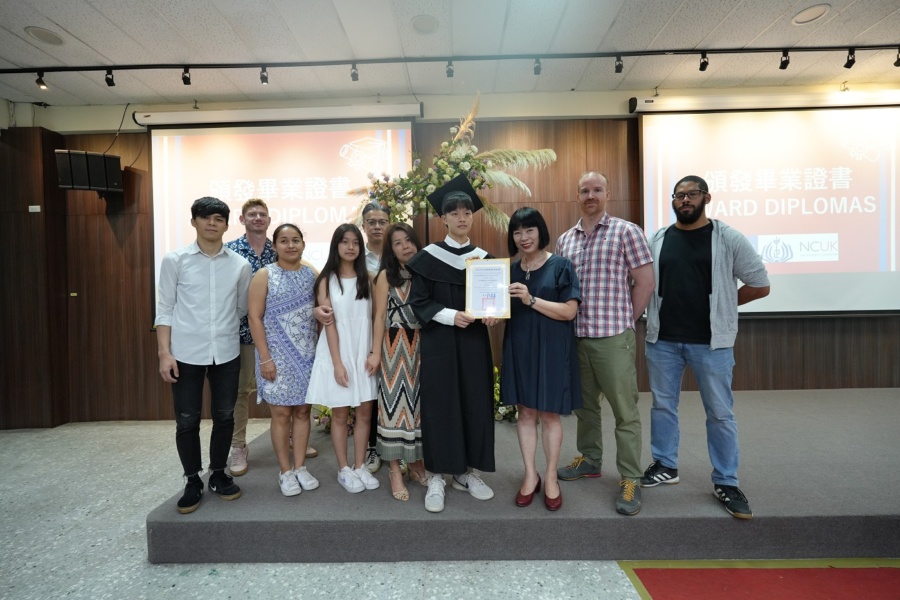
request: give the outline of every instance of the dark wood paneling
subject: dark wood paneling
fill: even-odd
[[[119,155],[122,160],[124,193],[101,198],[96,191],[69,191],[68,210],[68,265],[71,295],[69,299],[70,379],[69,405],[73,421],[166,419],[173,418],[169,388],[157,375],[156,336],[152,329],[153,310],[152,289],[153,253],[148,134],[123,134],[115,138],[111,135],[76,135],[66,137],[67,148]]]
[[[65,299],[65,218],[64,193],[58,188],[53,150],[62,147],[62,136],[39,128],[17,128],[3,131],[0,141],[0,235],[4,245],[4,259],[0,268],[0,279],[4,282],[0,296],[0,312],[3,316],[3,337],[7,350],[0,364],[0,428],[47,427],[66,422],[67,361]],[[29,212],[30,205],[37,207],[40,212]]]

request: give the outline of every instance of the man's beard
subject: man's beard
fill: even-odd
[[[684,212],[680,209],[675,211],[675,215],[678,222],[684,225],[691,225],[697,222],[704,213],[705,207],[705,203],[702,203],[689,212]]]

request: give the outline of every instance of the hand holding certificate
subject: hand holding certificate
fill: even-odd
[[[510,298],[508,289],[510,284],[510,264],[509,259],[478,259],[468,261],[466,269],[466,312],[477,318],[510,318]]]

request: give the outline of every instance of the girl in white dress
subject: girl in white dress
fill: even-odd
[[[336,229],[331,240],[328,259],[315,284],[317,305],[332,309],[333,318],[319,337],[306,402],[332,408],[331,438],[339,469],[337,480],[347,492],[355,493],[378,488],[379,484],[364,465],[373,405],[376,394],[376,381],[366,369],[366,360],[372,345],[372,312],[370,286],[363,251],[363,237],[358,228],[351,224],[343,224]],[[348,465],[348,420],[350,407],[355,407],[354,442],[354,467]]]

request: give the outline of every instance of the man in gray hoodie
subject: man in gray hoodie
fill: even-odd
[[[678,447],[679,443],[678,404],[684,370],[689,365],[695,375],[707,417],[707,443],[713,470],[714,494],[730,514],[739,519],[752,519],[749,503],[740,489],[737,475],[739,456],[737,428],[733,412],[732,371],[734,364],[733,347],[738,328],[738,306],[768,295],[770,287],[766,270],[756,250],[740,232],[719,221],[706,216],[705,207],[711,199],[707,182],[699,176],[688,175],[675,185],[672,201],[677,223],[662,229],[651,237],[650,245],[657,284],[649,303],[645,352],[653,400],[651,411],[651,448],[653,460],[641,479],[641,487],[678,483]]]

